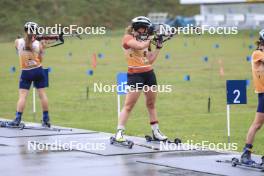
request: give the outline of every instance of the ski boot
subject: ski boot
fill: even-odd
[[[252,149],[247,148],[245,147],[243,151],[243,154],[241,156],[240,162],[247,165],[252,165],[256,163],[256,162],[251,159],[251,157]]]
[[[23,130],[25,126],[25,124],[20,122],[22,121],[21,120],[16,118],[17,119],[15,119],[12,121],[1,121],[0,123],[0,127],[9,128],[17,128]]]
[[[7,122],[7,126],[12,127],[19,127],[20,123],[21,123],[21,119],[17,118],[16,118],[12,121]]]
[[[163,134],[159,129],[155,130],[152,130],[153,138],[153,140],[158,141],[166,142],[168,139],[168,137]]]
[[[110,139],[110,144],[116,144],[122,146],[129,147],[127,148],[132,149],[133,145],[134,145],[133,141],[127,140],[124,136],[124,130],[118,130],[115,136],[112,136]]]
[[[159,130],[152,130],[152,136],[146,135],[145,138],[147,142],[162,142],[175,143],[177,145],[181,143],[181,139],[177,138],[176,138],[172,141],[167,139],[169,138],[166,136],[158,129]]]
[[[45,128],[50,128],[51,126],[50,122],[48,121],[44,121],[43,119],[42,123],[42,127]]]

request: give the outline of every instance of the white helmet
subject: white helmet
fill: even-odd
[[[261,39],[264,40],[264,29],[262,29],[259,33]]]
[[[134,17],[136,18],[132,19],[132,28],[136,30],[138,30],[140,28],[149,28],[152,24],[149,18],[148,18],[144,16],[137,16],[139,17]]]
[[[30,33],[37,34],[38,24],[34,22],[27,22],[26,24],[25,22],[24,28],[25,32]]]
[[[161,24],[159,24],[154,27],[156,27],[156,31],[157,35],[161,35],[167,37],[171,35],[172,33],[172,29],[170,25],[163,23]]]

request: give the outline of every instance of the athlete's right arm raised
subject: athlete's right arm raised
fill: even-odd
[[[123,39],[123,47],[126,49],[132,48],[133,49],[139,50],[143,49],[148,48],[150,44],[150,40],[142,41],[138,41],[131,35],[125,35],[125,37]]]
[[[38,56],[41,62],[42,62],[44,54],[45,47],[45,43],[44,45],[41,41],[39,44],[39,56]]]
[[[256,51],[253,55],[252,58],[253,56],[252,60],[253,58],[253,62],[260,62],[264,63],[264,53],[260,51]]]
[[[150,44],[150,40],[142,41],[138,41],[134,39],[132,39],[128,41],[127,44],[128,47],[134,49],[141,50],[149,47]]]

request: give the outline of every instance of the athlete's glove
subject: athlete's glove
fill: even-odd
[[[162,35],[160,35],[156,36],[153,40],[155,41],[156,49],[161,49],[163,46],[163,39]]]

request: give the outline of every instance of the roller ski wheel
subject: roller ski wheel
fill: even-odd
[[[131,149],[133,148],[134,143],[131,141],[127,141],[128,145],[128,148]]]
[[[24,123],[20,123],[18,127],[21,131],[22,130],[25,128],[25,124]]]
[[[116,138],[112,136],[111,138],[110,136],[110,143],[111,145],[115,145],[115,144],[120,146],[129,147],[127,148],[132,149],[134,145],[134,142],[129,140],[127,140],[122,142],[116,141]]]
[[[42,120],[42,127],[45,128],[51,128],[51,124],[48,122],[43,122]]]
[[[177,145],[182,143],[181,139],[177,138],[175,138],[174,141],[175,144]]]
[[[239,161],[239,159],[237,158],[232,158],[231,163],[232,166],[235,167],[238,165]]]
[[[149,142],[153,141],[153,138],[151,136],[147,135],[146,134],[145,138],[147,142]]]
[[[114,137],[110,137],[110,144],[113,145],[115,140],[115,138]]]

